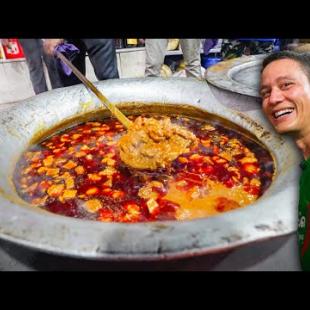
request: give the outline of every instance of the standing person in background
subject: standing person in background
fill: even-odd
[[[18,39],[22,47],[25,57],[29,71],[30,77],[35,94],[38,94],[47,91],[48,89],[44,73],[43,60],[46,65],[50,80],[52,88],[57,88],[62,87],[62,85],[58,71],[56,62],[54,58],[46,54],[43,50],[43,43],[42,39]],[[9,39],[2,39],[2,44],[7,47],[10,44]]]
[[[46,39],[44,43],[44,48],[47,54],[52,55],[54,54],[54,51],[57,46],[65,42],[75,45],[80,51],[72,61],[72,62],[85,76],[86,70],[86,62],[85,64],[86,51],[88,54],[88,56],[93,66],[95,74],[98,80],[103,80],[110,79],[119,78],[116,55],[116,51],[114,39]],[[81,83],[81,81],[73,74],[68,76],[59,69],[59,73],[64,87],[65,86],[69,86]]]
[[[168,39],[145,39],[146,59],[146,64],[145,77],[160,76],[160,69],[164,63],[165,55],[167,48],[168,43]],[[201,46],[201,39],[180,39],[180,43],[185,63],[185,69],[187,77],[194,77],[198,79],[202,79],[201,66],[200,50]]]

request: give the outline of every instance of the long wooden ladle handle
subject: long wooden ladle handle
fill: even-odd
[[[109,109],[112,114],[113,115],[128,129],[132,124],[132,122],[114,105],[103,95],[101,91],[98,90],[96,86],[85,77],[63,54],[57,51],[55,53],[58,58],[66,64],[85,86],[91,90],[104,105],[107,109]]]

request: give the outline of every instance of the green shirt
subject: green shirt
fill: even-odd
[[[301,163],[302,173],[300,178],[299,189],[299,195],[298,218],[298,235],[299,251],[301,262],[302,269],[306,271],[310,271],[310,158],[309,158]]]

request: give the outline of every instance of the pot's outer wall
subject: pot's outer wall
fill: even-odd
[[[290,139],[278,136],[267,124],[261,113],[255,113],[255,121],[244,114],[226,108],[215,99],[206,83],[184,78],[174,79],[150,78],[146,79],[125,79],[96,82],[97,87],[114,103],[135,102],[146,104],[163,103],[167,105],[183,104],[192,106],[227,119],[249,131],[268,147],[275,160],[276,172],[273,183],[262,197],[250,206],[212,217],[181,222],[173,221],[129,224],[119,223],[104,223],[79,220],[50,213],[27,205],[17,196],[12,181],[12,176],[16,162],[31,140],[67,119],[90,112],[102,109],[101,104],[81,85],[59,89],[38,95],[11,109],[3,112],[0,116],[0,232],[1,238],[51,253],[95,259],[116,260],[146,260],[171,259],[224,251],[246,243],[288,234],[297,229],[297,216],[299,165],[301,158],[294,144]]]

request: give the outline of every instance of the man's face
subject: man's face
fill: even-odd
[[[263,110],[269,120],[278,133],[296,132],[301,135],[310,125],[310,83],[305,73],[299,63],[290,59],[281,59],[272,62],[266,66],[261,75],[261,94],[263,102]]]

